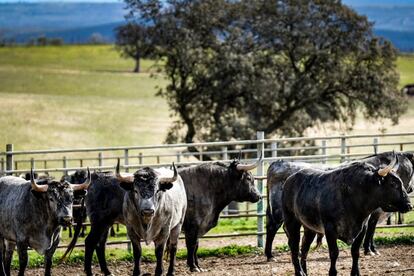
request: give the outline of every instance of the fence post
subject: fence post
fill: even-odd
[[[228,160],[228,150],[226,146],[224,146],[221,148],[222,156],[222,160]],[[227,205],[223,210],[223,214],[226,215],[230,214],[229,213],[229,205]]]
[[[321,148],[321,155],[323,155],[322,162],[322,164],[326,164],[327,162],[327,140],[322,140],[321,143],[322,143]]]
[[[13,169],[13,144],[7,144],[6,147],[6,171],[12,171]],[[9,172],[8,175],[12,175],[13,174]]]
[[[203,161],[203,149],[201,145],[200,148],[200,154],[199,152],[200,161]]]
[[[67,167],[67,161],[66,156],[63,156],[63,168],[66,169]],[[66,175],[68,175],[68,171],[66,170],[64,171],[64,175],[68,176]]]
[[[138,160],[139,158],[139,164],[143,164],[143,155],[141,151],[139,154]]]
[[[5,165],[4,167],[5,162],[4,164],[4,158],[1,158],[0,163],[0,175],[4,175],[3,174],[5,170]]]
[[[18,162],[16,159],[14,162],[14,169],[17,170],[18,170]]]
[[[263,247],[263,239],[264,225],[263,221],[264,219],[262,215],[263,213],[263,200],[260,200],[257,204],[257,213],[259,216],[257,219],[257,230],[258,234],[257,237],[257,246],[259,247]],[[257,157],[259,158],[260,156],[264,158],[264,142],[259,142],[264,139],[264,132],[262,131],[258,131],[257,134],[257,138],[258,142],[257,147]],[[264,167],[264,163],[262,160],[258,165],[257,169],[257,173],[258,177],[263,175]],[[263,194],[263,180],[259,179],[261,180],[256,181],[258,182],[257,187],[260,194]]]
[[[47,169],[47,162],[48,161],[44,160],[44,167],[43,165],[44,169]]]
[[[131,243],[128,233],[127,236],[127,241],[128,239],[127,245],[127,249],[128,253],[131,253],[132,249],[131,251]]]
[[[277,150],[278,146],[277,142],[272,142],[271,145],[271,154],[273,158],[276,158],[278,154],[277,155]]]
[[[128,166],[129,164],[129,153],[128,149],[125,149],[124,152],[124,166]],[[127,168],[124,169],[126,170],[124,171],[129,172],[129,169]]]
[[[100,152],[98,154],[98,163],[99,167],[102,167],[103,165],[103,154],[104,153]],[[99,170],[101,170],[100,168]]]
[[[344,135],[342,135],[341,140],[341,154],[340,161],[342,164],[345,160],[345,156],[344,156],[346,153],[346,137],[345,139]]]
[[[402,153],[404,145],[402,142],[400,145],[400,150]]]
[[[379,139],[378,137],[374,137],[373,140],[373,146],[374,154],[377,154],[378,153],[378,149]]]
[[[177,155],[177,163],[180,163],[181,161],[181,153],[182,152],[178,151],[176,157]]]
[[[34,158],[31,158],[30,162],[31,166],[32,169],[35,170],[35,162]]]

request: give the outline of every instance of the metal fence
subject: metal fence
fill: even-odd
[[[66,149],[26,150],[15,150],[14,144],[7,144],[4,152],[0,152],[0,174],[13,174],[17,175],[28,172],[31,166],[38,172],[46,172],[57,177],[70,172],[88,167],[94,170],[114,170],[116,163],[116,159],[120,158],[123,162],[122,168],[127,171],[145,166],[157,167],[162,166],[170,166],[173,161],[179,166],[193,165],[212,161],[206,161],[206,159],[229,161],[230,157],[241,153],[242,161],[250,161],[255,160],[260,156],[264,157],[256,170],[257,189],[264,195],[264,199],[256,204],[246,204],[246,211],[241,211],[236,215],[229,215],[227,208],[221,218],[257,217],[257,231],[243,234],[208,235],[206,238],[242,236],[247,235],[257,235],[257,243],[258,247],[263,247],[264,225],[264,208],[266,201],[265,171],[270,163],[279,159],[328,164],[334,164],[388,150],[405,151],[414,151],[414,132],[386,134],[352,135],[304,137],[265,139],[265,133],[258,131],[256,139],[250,140],[210,142],[187,144],[171,144],[139,146],[105,147]],[[187,151],[189,147],[197,149],[197,153]]]

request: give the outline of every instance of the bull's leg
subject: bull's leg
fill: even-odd
[[[331,262],[329,272],[329,276],[337,276],[336,263],[339,253],[339,251],[337,245],[337,236],[333,226],[334,225],[328,224],[326,225],[325,226],[325,233],[328,246],[329,250],[330,260]]]
[[[352,266],[351,275],[354,276],[358,276],[360,275],[359,268],[360,245],[361,246],[363,240],[366,233],[366,227],[364,226],[359,234],[355,239],[351,247],[352,261]]]
[[[197,251],[198,253],[199,243],[199,239],[197,239],[195,248],[194,253],[194,261],[195,265],[198,269],[200,272],[204,272],[207,271],[207,270],[200,267],[198,260]]]
[[[301,267],[305,274],[307,274],[307,256],[311,245],[316,235],[316,233],[306,228],[304,230],[304,235],[302,239],[301,252]]]
[[[285,217],[285,231],[288,237],[288,244],[290,248],[291,252],[291,255],[292,263],[294,267],[296,276],[302,276],[306,275],[303,271],[301,267],[301,265],[299,261],[299,252],[300,234],[300,230],[301,226],[300,222],[295,219],[293,215],[292,215]]]
[[[364,249],[364,254],[367,255],[374,255],[376,252],[375,246],[373,242],[373,239],[377,223],[379,218],[378,216],[373,216],[373,215],[369,218],[367,227],[364,241],[363,245]]]
[[[51,247],[46,251],[45,256],[45,271],[44,275],[46,276],[50,276],[51,274],[52,261],[54,253],[57,248],[60,241],[60,227],[58,227],[55,231],[53,237],[53,242]]]
[[[266,212],[267,221],[266,219],[266,235],[265,254],[269,262],[273,257],[272,252],[272,245],[276,234],[278,230],[281,226],[283,222],[283,216],[281,210],[275,210],[271,213],[269,205]]]
[[[85,233],[87,228],[87,226],[83,225],[81,229],[80,235],[81,237],[85,237]]]
[[[6,245],[5,248],[6,252],[5,253],[4,264],[5,274],[8,276],[10,276],[11,263],[13,258],[13,254],[15,249],[15,243],[10,241],[8,241],[4,244]]]
[[[105,255],[105,249],[108,235],[108,231],[103,233],[102,234],[101,238],[96,248],[96,252],[101,270],[104,275],[111,275],[111,273],[108,268],[107,265]]]
[[[167,276],[171,276],[175,274],[175,263],[176,259],[177,245],[179,236],[181,229],[181,223],[174,228],[170,231],[170,234],[168,242],[169,242],[168,249],[169,247],[169,256],[170,254],[168,273],[167,271]]]
[[[0,274],[1,276],[6,275],[5,265],[5,254],[6,250],[4,240],[3,238],[0,238]]]
[[[189,231],[185,232],[185,238],[187,250],[187,264],[189,267],[191,272],[200,272],[200,271],[197,265],[196,267],[195,261],[196,255],[196,249],[198,241],[197,234],[197,230],[193,228],[192,227],[191,232]]]
[[[136,235],[134,231],[130,228],[127,225],[127,232],[132,244],[134,260],[134,265],[133,276],[139,276],[141,273],[140,268],[142,251],[140,241],[140,237]]]
[[[102,237],[103,234],[108,232],[110,225],[104,224],[105,225],[99,224],[93,224],[92,223],[90,232],[85,240],[85,251],[84,270],[87,276],[92,276],[92,269],[91,267],[92,263],[92,259],[93,253]]]
[[[163,256],[166,244],[166,241],[162,241],[160,242],[156,242],[155,244],[155,248],[156,264],[155,275],[158,276],[163,275]]]
[[[69,235],[68,233],[69,238],[72,238],[73,235],[72,230],[72,226],[70,226],[68,227]]]
[[[112,225],[110,229],[110,235],[111,237],[115,237],[115,231],[113,225]]]
[[[28,246],[27,243],[23,242],[17,242],[17,248],[19,259],[19,269],[18,276],[24,276],[25,270],[27,266],[28,262],[28,257],[27,250]]]

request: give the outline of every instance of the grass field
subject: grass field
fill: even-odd
[[[164,100],[155,96],[157,86],[165,86],[165,81],[160,77],[156,79],[150,77],[150,62],[144,61],[142,65],[144,71],[140,74],[134,74],[129,72],[133,66],[133,62],[120,58],[111,46],[66,46],[62,47],[34,47],[0,48],[0,126],[0,145],[14,142],[16,149],[97,146],[107,146],[158,143],[163,141],[169,122],[168,109]]]
[[[142,64],[143,72],[139,74],[130,73],[134,61],[122,59],[112,46],[71,46],[51,47],[26,47],[0,48],[0,148],[7,143],[13,143],[16,149],[65,148],[77,147],[158,144],[163,142],[168,126],[171,121],[165,100],[155,96],[158,87],[164,86],[167,82],[160,76],[155,79],[150,77],[152,62],[144,60]],[[401,75],[401,85],[414,82],[414,55],[404,55],[399,58],[398,65]],[[414,125],[414,104],[411,100],[409,112],[402,117],[400,125],[392,126],[384,122],[389,132],[406,131],[408,125]],[[384,123],[376,124],[358,120],[354,133],[365,133],[378,130]],[[324,133],[331,131],[320,129]]]

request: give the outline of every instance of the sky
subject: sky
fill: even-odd
[[[399,5],[414,5],[414,0],[342,0],[342,2],[348,5],[355,6],[363,6],[370,5],[368,6],[386,5],[390,5],[394,6]],[[122,0],[0,0],[0,3],[21,2],[28,2],[32,3],[41,2],[122,2]]]

